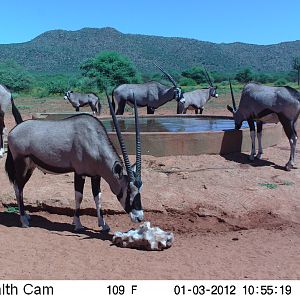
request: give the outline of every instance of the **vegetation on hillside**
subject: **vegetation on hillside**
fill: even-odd
[[[8,87],[11,91],[28,95],[38,98],[48,97],[50,95],[62,95],[68,90],[72,90],[80,92],[92,92],[97,93],[102,92],[104,85],[112,88],[124,83],[138,83],[155,80],[170,86],[169,82],[162,73],[154,72],[141,73],[137,71],[137,68],[129,58],[115,52],[104,51],[98,54],[93,58],[87,60],[79,66],[82,74],[63,74],[49,75],[30,72],[15,62],[9,61],[0,63],[0,82]],[[254,81],[270,85],[284,85],[288,84],[295,87],[294,83],[297,79],[297,71],[292,69],[293,65],[290,72],[274,73],[268,73],[256,72],[249,68],[243,68],[236,73],[228,72],[210,72],[210,76],[215,84],[218,85],[218,90],[220,94],[228,92],[228,78],[231,78],[236,91],[241,90],[244,84],[250,81]],[[204,73],[203,65],[196,65],[191,68],[180,71],[176,71],[168,70],[175,79],[182,87],[184,91],[189,91],[198,88],[202,88],[208,86]]]
[[[212,72],[233,74],[250,65],[253,73],[275,73],[288,72],[291,68],[291,58],[299,56],[300,41],[289,42],[272,45],[256,45],[239,43],[223,44],[217,44],[185,38],[175,38],[129,34],[124,34],[112,28],[94,29],[90,27],[76,31],[55,30],[44,33],[29,42],[5,45],[0,45],[0,61],[11,59],[30,71],[41,74],[80,74],[79,66],[85,61],[104,51],[114,51],[129,58],[141,73],[156,73],[154,61],[171,71],[181,72],[196,66],[203,64]]]

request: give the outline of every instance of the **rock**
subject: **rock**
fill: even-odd
[[[150,222],[145,222],[136,229],[132,229],[125,233],[119,232],[115,232],[112,241],[116,246],[123,247],[132,248],[144,250],[162,250],[168,248],[173,244],[174,238],[173,233],[164,231],[158,227],[151,228]]]

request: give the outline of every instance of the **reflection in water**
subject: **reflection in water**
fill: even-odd
[[[223,131],[227,130],[234,129],[234,121],[231,119],[223,119],[205,118],[197,117],[191,118],[169,117],[157,117],[153,118],[139,118],[140,127],[142,132],[188,132],[211,131]],[[122,131],[127,132],[135,132],[135,127],[134,118],[128,118],[124,119],[120,119],[119,124]],[[113,131],[113,124],[112,120],[103,120],[102,122],[106,128],[108,132]],[[242,128],[247,127],[247,123],[244,121]]]

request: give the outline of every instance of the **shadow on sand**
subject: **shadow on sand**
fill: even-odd
[[[79,237],[83,239],[99,239],[105,241],[107,240],[112,241],[113,234],[108,233],[94,230],[89,228],[85,228],[85,229],[79,232],[74,232],[74,226],[68,223],[51,221],[46,218],[42,216],[31,214],[30,227],[44,229],[57,234],[64,233],[65,236],[70,234],[65,233],[68,232],[74,236]],[[0,225],[8,227],[20,227],[20,222],[19,215],[15,213],[0,212]]]
[[[252,162],[249,158],[249,155],[242,153],[233,153],[229,154],[220,155],[226,159],[226,160],[236,162],[242,165],[248,165],[252,167],[261,167],[270,166],[274,168],[275,169],[277,169],[285,171],[285,167],[281,166],[280,166],[269,160],[261,159],[256,159],[253,161]]]
[[[256,159],[250,162],[249,155],[242,153],[243,133],[241,130],[229,130],[224,132],[221,149],[219,154],[226,159],[226,160],[236,162],[242,165],[248,165],[254,167],[261,167],[270,166],[276,169],[285,170],[286,167],[280,166],[269,160],[261,159]]]

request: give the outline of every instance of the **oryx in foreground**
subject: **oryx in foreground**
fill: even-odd
[[[79,108],[82,107],[89,105],[94,114],[98,113],[99,115],[101,111],[101,104],[99,98],[94,93],[84,94],[78,93],[71,91],[67,91],[64,96],[64,99],[69,101],[78,113],[79,112]],[[98,105],[98,110],[97,108]]]
[[[83,196],[83,190],[86,176],[91,177],[92,191],[96,207],[99,227],[108,232],[110,227],[104,221],[101,206],[101,199],[100,180],[102,176],[109,185],[111,190],[115,195],[133,222],[141,222],[144,217],[141,200],[140,190],[142,185],[141,176],[141,148],[137,109],[135,104],[136,144],[136,172],[130,164],[127,152],[118,123],[111,104],[110,99],[108,99],[114,123],[124,159],[125,167],[115,148],[111,142],[103,125],[97,118],[87,114],[80,114],[61,120],[56,121],[28,120],[17,125],[8,135],[8,152],[5,169],[14,188],[20,212],[20,219],[23,227],[29,227],[29,218],[25,213],[23,199],[23,189],[36,167],[40,169],[45,173],[53,173],[60,174],[74,172],[75,176],[74,182],[75,192],[75,212],[73,221],[76,230],[81,229],[80,214],[80,206]]]
[[[197,114],[202,114],[203,112],[204,106],[208,101],[212,97],[218,98],[217,90],[217,86],[214,86],[212,81],[205,67],[204,68],[205,71],[204,74],[209,85],[209,87],[204,89],[199,89],[189,92],[187,92],[183,93],[183,99],[177,103],[177,114],[186,114],[187,110],[194,110],[196,115]]]
[[[255,145],[255,127],[254,120],[257,124],[258,149],[258,153],[256,157],[260,158],[263,152],[262,145],[262,131],[263,123],[275,123],[280,122],[290,143],[291,150],[290,153],[290,158],[285,167],[286,170],[290,170],[294,167],[297,138],[297,134],[295,126],[300,112],[300,93],[296,90],[288,86],[282,87],[271,87],[253,83],[246,84],[242,92],[239,108],[237,109],[232,89],[231,82],[230,83],[233,107],[227,106],[228,110],[232,112],[233,114],[236,129],[240,129],[243,121],[246,120],[249,125],[252,144],[252,148],[250,156],[250,160],[254,160],[256,152]]]
[[[13,98],[11,93],[4,85],[0,85],[0,157],[1,159],[4,155],[4,131],[5,127],[4,116],[10,104],[12,104],[12,111],[15,118],[16,119],[20,120],[21,117],[14,103]]]
[[[112,93],[112,103],[115,110],[115,101],[118,106],[116,114],[119,115],[123,115],[126,103],[133,107],[132,90],[134,93],[136,98],[137,106],[140,107],[147,107],[147,114],[154,114],[155,109],[174,99],[178,102],[183,98],[181,88],[177,84],[173,78],[159,66],[157,66],[167,77],[173,85],[173,87],[169,87],[155,81],[151,81],[146,83],[140,84],[123,84],[114,89]]]

